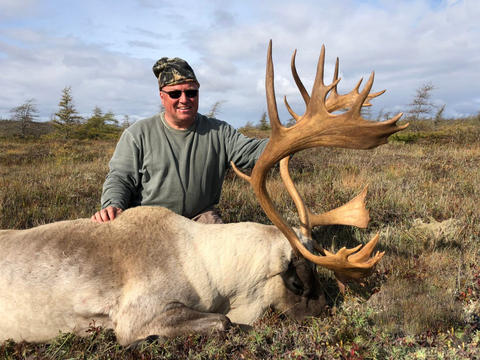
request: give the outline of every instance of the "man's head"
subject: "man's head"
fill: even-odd
[[[162,103],[165,108],[165,119],[172,127],[180,129],[186,129],[194,122],[198,109],[198,94],[199,84],[193,70],[186,61],[179,58],[169,59],[165,57],[156,62],[153,67],[153,71],[158,81]]]

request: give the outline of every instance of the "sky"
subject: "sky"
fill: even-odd
[[[296,64],[298,73],[309,92],[314,82],[318,58],[322,45],[326,46],[325,82],[330,84],[336,58],[340,58],[340,73],[339,94],[348,93],[362,77],[366,83],[371,72],[376,71],[373,91],[388,90],[382,96],[372,101],[372,117],[380,113],[393,115],[406,110],[417,88],[432,81],[436,88],[432,95],[436,106],[445,106],[445,117],[459,117],[479,114],[480,107],[480,0],[297,0],[293,1],[275,0],[197,0],[193,1],[139,0],[48,0],[0,0],[0,118],[7,119],[11,116],[10,110],[32,98],[36,100],[40,120],[47,122],[58,108],[63,89],[69,85],[77,109],[82,116],[89,117],[96,105],[104,111],[113,111],[121,122],[127,114],[131,121],[152,116],[159,111],[160,102],[157,83],[152,71],[153,64],[161,57],[182,57],[193,67],[200,83],[200,113],[207,113],[216,102],[223,102],[217,117],[238,128],[248,123],[257,124],[266,108],[265,89],[265,72],[268,43],[273,40],[273,59],[275,70],[275,88],[281,121],[287,122],[290,117],[282,103],[285,95],[296,113],[303,114],[305,105],[291,75],[290,62],[293,51],[297,49]]]

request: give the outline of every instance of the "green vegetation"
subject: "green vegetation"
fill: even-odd
[[[119,125],[112,111],[108,111],[105,115],[98,106],[94,108],[92,116],[87,119],[83,125],[77,131],[77,138],[82,139],[116,139],[121,131],[118,125]]]
[[[443,120],[439,121],[423,120],[416,120],[410,121],[410,126],[405,130],[399,133],[394,134],[390,139],[394,141],[409,143],[437,144],[439,145],[449,143],[473,144],[480,141],[480,113],[479,115],[456,120]]]
[[[163,344],[151,344],[138,349],[125,349],[116,344],[113,332],[97,328],[93,322],[85,339],[65,333],[49,343],[35,344],[6,342],[0,346],[0,359],[227,359],[463,359],[480,357],[480,246],[480,121],[478,117],[454,121],[415,121],[410,129],[394,136],[389,144],[370,151],[357,151],[338,149],[312,149],[296,155],[291,162],[292,176],[310,209],[315,212],[327,211],[348,201],[369,184],[367,203],[372,221],[365,231],[337,225],[314,230],[314,239],[332,251],[366,242],[380,231],[378,250],[387,252],[374,274],[363,286],[351,285],[344,296],[339,294],[334,277],[329,271],[319,269],[319,275],[326,292],[330,308],[326,316],[299,324],[281,314],[269,312],[247,334],[235,328],[226,333],[213,333],[209,336],[191,335],[170,340]],[[102,185],[116,140],[0,139],[0,229],[21,229],[55,221],[91,216],[98,208]],[[231,173],[227,177],[220,207],[225,222],[253,221],[268,223],[248,184]],[[278,171],[274,169],[268,184],[278,206],[293,225],[297,218],[292,201],[284,189]],[[269,132],[250,128],[249,136],[267,137]]]
[[[76,131],[79,127],[81,123],[82,117],[78,115],[78,111],[75,107],[72,94],[71,93],[71,87],[65,87],[62,91],[62,97],[59,103],[59,109],[54,115],[52,122],[53,126],[57,129],[58,136],[68,139],[74,137]]]
[[[26,129],[25,133],[24,138],[39,138],[45,135],[50,134],[55,130],[52,124],[48,122],[32,122]],[[6,138],[8,139],[21,137],[22,130],[21,128],[21,124],[19,121],[11,120],[0,120],[0,138]]]

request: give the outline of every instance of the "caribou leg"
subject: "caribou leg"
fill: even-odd
[[[162,313],[152,319],[148,322],[138,323],[138,316],[131,314],[128,318],[120,317],[115,329],[117,339],[121,345],[126,345],[131,344],[135,346],[143,342],[152,342],[157,340],[161,341],[167,338],[173,338],[194,333],[207,334],[217,330],[223,331],[229,329],[232,325],[230,319],[225,315],[213,313],[207,313],[191,309],[180,303],[172,303],[165,307]],[[137,321],[131,321],[135,317]]]

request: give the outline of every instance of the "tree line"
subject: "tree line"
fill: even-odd
[[[96,106],[92,111],[92,115],[86,118],[80,116],[78,111],[75,106],[70,86],[66,86],[62,91],[61,99],[58,105],[59,109],[51,116],[50,122],[55,129],[55,134],[58,138],[67,139],[100,139],[117,138],[123,129],[130,125],[130,118],[126,115],[124,121],[121,125],[111,110],[105,113],[100,107]],[[20,137],[26,137],[28,128],[30,127],[33,121],[37,118],[39,113],[36,100],[32,98],[27,100],[21,105],[11,109],[11,120],[16,121],[20,123]]]
[[[425,120],[430,121],[434,126],[440,124],[444,119],[445,121],[444,115],[446,104],[438,106],[433,100],[433,92],[439,88],[431,82],[428,82],[420,85],[415,91],[410,102],[406,106],[405,114],[402,119],[412,123],[421,122]],[[384,121],[390,119],[392,115],[390,111],[386,112],[382,109],[375,117],[372,113],[371,107],[363,107],[360,114],[367,120],[378,121]],[[253,129],[260,130],[270,130],[270,125],[267,116],[267,112],[264,110],[257,124],[249,122],[241,129],[249,130]],[[287,127],[293,126],[296,122],[292,117],[283,124]],[[347,111],[349,109],[342,109],[341,112]],[[475,117],[480,118],[480,113]]]
[[[133,122],[129,116],[125,115],[123,120],[120,124],[112,110],[105,113],[100,107],[96,106],[93,110],[92,115],[86,118],[80,116],[78,111],[75,106],[72,93],[71,86],[66,86],[62,91],[62,95],[58,105],[59,107],[57,111],[53,113],[49,122],[55,129],[55,137],[63,139],[78,139],[82,140],[89,139],[116,139],[123,130],[130,126]],[[34,121],[38,116],[39,112],[36,100],[33,98],[25,101],[22,105],[15,107],[10,110],[11,116],[11,120],[20,123],[20,130],[18,135],[23,138],[28,136],[28,130]],[[221,100],[214,103],[205,116],[212,117],[217,116],[225,100]],[[160,105],[159,111],[164,111],[163,105]]]
[[[75,106],[70,86],[66,86],[62,91],[61,99],[58,105],[59,109],[52,115],[50,123],[54,126],[56,136],[63,139],[100,139],[117,138],[120,133],[132,123],[128,115],[124,115],[124,121],[120,124],[111,110],[105,113],[97,105],[93,110],[92,115],[86,118],[80,116]],[[417,88],[412,96],[411,102],[407,106],[407,110],[404,119],[413,122],[420,120],[431,120],[435,126],[442,121],[446,105],[438,106],[433,102],[433,91],[439,88],[429,81]],[[10,110],[12,120],[20,123],[20,137],[26,137],[28,128],[37,117],[39,113],[35,99],[28,99],[21,105]],[[270,126],[265,109],[256,125],[249,121],[242,129],[270,130]],[[369,106],[361,110],[363,117],[370,120],[381,121],[388,119],[391,114],[382,110],[373,119]],[[219,112],[225,100],[221,100],[214,103],[206,115],[214,118]],[[286,121],[285,126],[289,127],[295,124],[295,120],[292,118]],[[164,108],[160,106],[160,112]]]

